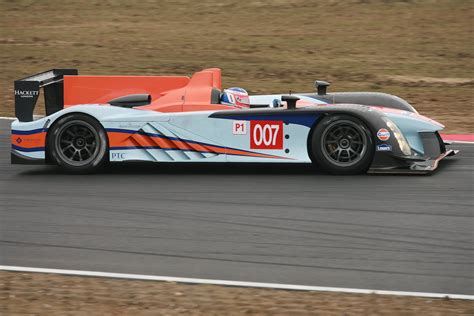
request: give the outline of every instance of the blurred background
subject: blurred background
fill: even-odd
[[[472,116],[473,104],[473,28],[474,0],[407,0],[403,1],[375,0],[262,0],[258,1],[218,0],[164,0],[160,1],[92,0],[64,1],[0,0],[0,116],[11,116],[13,112],[13,80],[52,68],[78,68],[80,74],[149,75],[173,74],[188,75],[203,68],[216,67],[223,68],[223,86],[241,86],[253,93],[267,93],[292,91],[311,92],[315,78],[332,82],[331,91],[383,91],[401,96],[414,105],[420,112],[444,123],[450,132],[473,132]]]

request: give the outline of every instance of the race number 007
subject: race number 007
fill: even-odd
[[[283,121],[251,121],[250,146],[251,149],[283,149]]]

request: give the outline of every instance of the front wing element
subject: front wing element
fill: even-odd
[[[456,155],[460,151],[450,149],[441,154],[434,159],[429,159],[421,161],[417,160],[413,161],[405,161],[404,165],[396,167],[380,168],[373,168],[369,169],[368,173],[377,174],[427,174],[432,172],[438,168],[439,161],[447,157]]]

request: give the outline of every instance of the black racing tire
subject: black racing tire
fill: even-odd
[[[93,118],[87,115],[79,113],[74,113],[58,119],[49,131],[47,137],[47,146],[48,154],[52,161],[68,172],[73,173],[89,173],[96,172],[108,162],[108,144],[106,132],[100,123]]]
[[[365,123],[358,118],[348,115],[332,115],[324,118],[316,125],[313,131],[310,142],[310,153],[313,163],[318,167],[324,171],[332,174],[349,175],[365,173],[371,165],[373,159],[375,148],[374,141],[369,129]]]

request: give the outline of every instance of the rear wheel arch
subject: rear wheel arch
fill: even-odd
[[[97,170],[102,166],[109,161],[109,139],[105,128],[96,118],[89,114],[81,112],[69,112],[55,119],[48,128],[46,135],[45,150],[47,162],[58,165],[72,172],[79,173],[85,173]],[[58,125],[69,121],[70,120],[84,121],[88,123],[97,130],[101,140],[101,146],[103,146],[104,152],[99,162],[93,164],[90,168],[80,169],[71,168],[58,163],[57,159],[58,157],[54,153],[54,133],[59,127]]]

